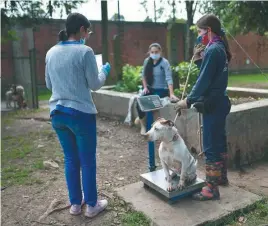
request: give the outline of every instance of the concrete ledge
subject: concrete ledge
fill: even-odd
[[[268,96],[268,89],[255,89],[249,88],[231,87],[227,87],[227,91],[229,96],[232,97],[245,97],[262,98],[267,98]]]
[[[211,201],[201,202],[195,201],[190,198],[183,199],[174,204],[170,205],[159,196],[150,190],[144,189],[141,181],[118,189],[117,192],[126,202],[130,202],[137,211],[141,211],[145,214],[158,226],[192,226],[203,225],[207,223],[214,223],[216,225],[221,219],[225,218],[235,211],[241,211],[246,208],[248,208],[261,199],[261,197],[249,192],[234,186],[220,188],[221,196],[221,200],[217,201]]]
[[[229,166],[238,167],[245,164],[249,164],[257,160],[261,159],[268,154],[268,99],[263,99],[263,100],[232,106],[231,112],[227,119],[227,134],[229,158]],[[117,119],[124,120],[127,114],[129,98],[134,94],[128,93],[123,93],[106,90],[101,90],[92,93],[93,98],[97,108],[98,112],[102,115]],[[198,114],[192,109],[189,110],[183,111],[181,116],[176,120],[176,125],[189,148],[194,148],[200,152],[200,148],[198,140]],[[160,115],[168,119],[174,119],[176,113],[172,104],[171,104],[160,110]]]
[[[227,91],[229,96],[232,97],[252,97],[256,99],[259,98],[267,98],[268,96],[268,89],[258,89],[250,88],[232,87],[227,87]],[[110,86],[106,86],[102,87],[102,89],[109,90],[113,89],[116,86],[112,85]]]

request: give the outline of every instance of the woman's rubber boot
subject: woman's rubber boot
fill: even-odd
[[[140,134],[143,135],[147,132],[146,129],[146,118],[145,117],[141,119],[139,119],[141,128]]]
[[[206,186],[202,188],[201,192],[194,194],[193,197],[194,200],[202,201],[211,200],[218,200],[220,199],[220,195],[218,185],[219,181],[221,177],[221,170],[222,162],[216,162],[212,163],[206,163]]]
[[[227,175],[227,170],[228,158],[228,154],[226,153],[221,153],[222,162],[221,173],[221,177],[219,181],[219,185],[224,186],[228,186],[229,184],[228,178]]]

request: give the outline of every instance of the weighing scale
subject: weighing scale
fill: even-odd
[[[149,171],[151,172],[145,173],[140,175],[140,178],[143,183],[145,188],[152,189],[154,190],[168,200],[169,203],[172,203],[184,197],[188,196],[201,190],[205,183],[206,182],[198,177],[192,184],[188,185],[182,190],[177,189],[171,192],[167,191],[168,182],[166,181],[163,169],[156,170],[155,159],[155,147],[154,142],[150,141],[148,142],[149,164]],[[149,132],[154,121],[153,116],[153,111],[163,108],[159,95],[150,95],[148,96],[142,96],[137,99],[141,111],[145,112],[147,117],[146,120],[146,128]],[[175,177],[172,181],[173,184],[176,185],[179,183],[179,177]]]

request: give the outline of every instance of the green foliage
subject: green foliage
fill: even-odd
[[[145,22],[153,22],[153,20],[148,16],[147,16],[144,21]]]
[[[223,23],[224,27],[232,34],[247,33],[251,31],[263,35],[268,31],[268,2],[264,1],[205,1],[202,8],[205,13],[213,13],[219,17]]]
[[[142,84],[142,80],[141,75],[142,67],[140,66],[132,66],[128,64],[123,67],[123,76],[122,81],[119,81],[116,86],[115,89],[116,91],[123,92],[133,92],[138,91],[139,88],[138,87]]]
[[[118,17],[118,13],[116,13],[109,19],[112,21],[119,21]],[[121,13],[120,17],[120,21],[125,21],[125,18]]]
[[[19,39],[15,30],[9,30],[3,35],[2,33],[1,43],[5,43],[9,41],[17,41]]]
[[[188,62],[182,62],[177,66],[173,67],[173,69],[177,74],[178,75],[181,86],[180,90],[177,89],[173,92],[175,92],[175,95],[180,97],[183,91],[189,71],[189,68],[190,70],[190,74],[187,86],[185,95],[189,93],[192,89],[197,79],[198,73],[199,75],[199,70],[195,64],[193,62],[190,69],[190,63]]]
[[[129,212],[124,215],[121,217],[122,225],[125,226],[147,226],[151,225],[151,223],[150,219],[141,212],[135,211],[131,212]]]
[[[84,0],[74,1],[39,1],[4,1],[4,7],[1,8],[1,25],[2,31],[1,38],[1,42],[5,42],[9,40],[14,40],[14,35],[10,29],[13,26],[19,24],[29,26],[33,26],[37,25],[41,23],[46,19],[53,17],[53,13],[55,13],[59,8],[61,17],[63,16],[63,11],[68,15],[73,9],[77,9],[81,3],[85,2]]]
[[[196,25],[192,25],[190,28],[190,29],[197,38],[198,35],[197,29]]]

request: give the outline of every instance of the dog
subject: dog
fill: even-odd
[[[12,107],[11,104],[13,100],[14,102],[13,97],[13,90],[9,90],[5,93],[6,99],[6,108],[11,108]],[[15,102],[14,105],[15,107]]]
[[[18,104],[19,109],[24,108],[27,106],[25,100],[25,92],[23,86],[19,85],[12,84],[10,88],[6,93],[6,106],[7,108],[11,108],[12,107],[11,104],[13,100],[14,106],[15,110],[16,109]]]
[[[144,135],[149,141],[161,141],[159,148],[159,155],[163,169],[165,174],[165,178],[168,183],[167,191],[172,192],[170,191],[177,190],[172,183],[172,179],[176,176],[180,177],[179,183],[177,186],[177,189],[182,190],[184,189],[186,185],[194,182],[197,177],[196,173],[197,167],[197,162],[191,154],[188,149],[174,124],[171,120],[167,120],[163,118],[158,118],[153,124],[151,129]],[[170,175],[170,171],[172,172]]]

